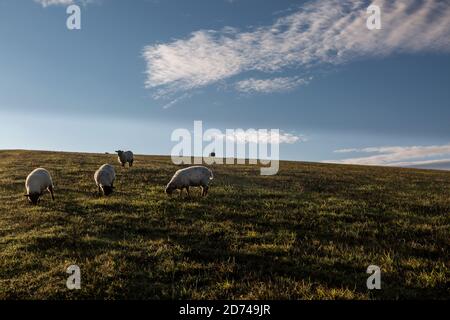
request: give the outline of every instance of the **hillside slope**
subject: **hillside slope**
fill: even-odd
[[[127,298],[132,299],[295,299],[448,298],[450,226],[450,172],[407,169],[282,162],[278,176],[263,177],[256,166],[213,166],[215,178],[207,198],[201,199],[197,190],[193,199],[167,198],[163,188],[177,168],[168,157],[136,156],[135,168],[120,168],[114,155],[16,151],[0,151],[0,299],[34,298],[45,299]],[[56,201],[52,202],[47,194],[38,207],[29,206],[24,196],[24,180],[32,168],[44,166],[52,173],[55,183]],[[118,175],[115,194],[108,198],[98,197],[93,179],[94,172],[102,163],[115,164]],[[372,264],[380,266],[382,273],[382,290],[368,291],[366,287],[366,268]],[[78,292],[66,289],[66,268],[73,264],[81,266],[82,288]]]

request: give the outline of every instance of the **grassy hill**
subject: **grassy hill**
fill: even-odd
[[[215,177],[208,197],[201,199],[197,190],[193,199],[168,198],[164,193],[165,185],[177,168],[168,157],[137,156],[133,169],[118,167],[115,155],[14,151],[0,151],[0,299],[36,298],[43,299],[129,298],[136,299],[355,299],[448,298],[450,226],[450,172],[407,169],[282,162],[278,176],[263,177],[256,166],[213,166]],[[54,177],[56,201],[52,202],[49,195],[44,196],[39,206],[30,206],[24,196],[24,181],[29,171],[40,166],[47,168]],[[117,172],[116,193],[109,198],[99,197],[93,178],[94,171],[103,163],[115,164]],[[82,290],[72,292],[66,288],[66,268],[72,264],[80,265],[82,275]],[[382,290],[370,291],[366,289],[366,269],[371,263],[381,267]]]

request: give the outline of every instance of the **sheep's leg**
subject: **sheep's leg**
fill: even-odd
[[[208,186],[204,186],[203,188],[202,186],[203,192],[202,196],[203,194],[203,196],[207,196],[209,187]]]
[[[102,192],[101,188],[99,185],[98,187],[98,192],[101,196]]]
[[[51,195],[53,202],[55,200],[53,186],[50,186],[48,189]]]
[[[187,194],[190,199],[190,194],[189,187],[186,187]]]
[[[132,159],[129,163],[129,166],[132,167],[133,165],[133,161]]]
[[[182,198],[183,190],[183,188],[180,189],[179,198]]]

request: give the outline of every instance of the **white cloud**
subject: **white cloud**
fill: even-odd
[[[303,142],[308,140],[304,136],[298,135],[291,133],[281,132],[283,131],[275,132],[270,132],[270,130],[264,131],[266,132],[255,130],[237,131],[233,132],[234,133],[228,132],[224,134],[217,135],[213,135],[214,137],[239,143],[270,143],[272,142],[282,144],[293,144],[297,142]]]
[[[383,56],[399,52],[409,53],[422,52],[450,52],[450,2],[437,0],[317,0],[305,4],[296,12],[278,19],[271,25],[251,28],[242,31],[229,27],[219,30],[200,30],[193,33],[188,38],[175,40],[171,42],[146,46],[143,51],[143,56],[146,61],[146,87],[163,89],[167,92],[197,88],[216,83],[245,72],[257,71],[269,74],[287,69],[308,68],[324,64],[340,64],[363,58]],[[369,31],[366,26],[367,15],[366,10],[371,3],[381,6],[382,29]]]
[[[41,4],[45,9],[45,7],[54,6],[68,6],[72,4],[76,4],[85,5],[95,2],[97,0],[34,0],[34,2]]]
[[[348,148],[346,149],[340,149],[332,151],[335,153],[344,153],[357,152],[361,149],[352,148]]]
[[[448,159],[431,160],[421,161],[398,162],[393,163],[390,165],[395,166],[419,166],[438,165],[446,165],[450,164],[450,158],[446,158]]]
[[[33,0],[36,2],[40,4],[44,7],[46,7],[56,5],[69,5],[74,3],[74,1],[72,0]]]
[[[256,92],[259,93],[268,93],[288,91],[293,89],[299,86],[308,84],[310,79],[304,79],[296,77],[277,77],[279,78],[267,79],[256,79],[252,78],[244,80],[237,82],[235,86],[238,91],[248,93]]]
[[[430,161],[440,161],[446,159],[428,159],[433,157],[435,158],[450,155],[450,144],[445,145],[425,146],[416,146],[404,147],[400,146],[388,147],[374,147],[358,149],[344,149],[336,150],[337,153],[371,153],[372,155],[367,156],[350,158],[341,160],[330,160],[325,162],[348,164],[371,165],[407,166],[408,165],[426,164]]]

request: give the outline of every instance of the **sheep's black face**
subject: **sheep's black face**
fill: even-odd
[[[39,201],[40,195],[41,194],[29,194],[31,195],[27,195],[29,202],[34,205],[37,205]]]
[[[103,186],[102,189],[105,196],[108,196],[112,194],[113,192],[113,188],[109,186]]]
[[[172,194],[175,189],[173,186],[169,185],[168,185],[165,190],[166,194],[170,196],[171,194],[172,196]]]

